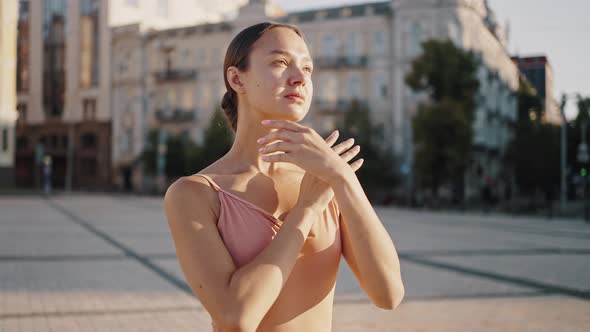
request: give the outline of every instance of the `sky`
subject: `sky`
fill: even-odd
[[[499,23],[505,25],[508,20],[510,27],[509,50],[511,54],[517,54],[521,56],[532,55],[546,55],[553,69],[555,98],[559,100],[562,93],[579,93],[583,96],[590,97],[590,20],[588,16],[590,12],[590,0],[488,0],[491,7],[495,12]],[[334,6],[364,3],[373,1],[351,0],[275,0],[288,12]],[[566,116],[571,119],[578,113],[575,99],[568,101],[566,108]]]

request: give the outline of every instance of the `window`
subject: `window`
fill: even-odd
[[[23,103],[19,103],[18,105],[17,103],[18,122],[20,123],[24,123],[26,122],[27,114],[27,104]]]
[[[387,80],[386,76],[382,75],[380,75],[375,78],[375,96],[379,98],[383,99],[387,98],[388,94],[388,87]]]
[[[192,110],[194,106],[193,98],[193,94],[192,89],[188,88],[187,87],[184,91],[183,98],[183,107],[185,110]]]
[[[99,71],[99,41],[100,37],[99,10],[99,0],[81,0],[80,34],[81,38],[80,45],[80,83],[82,88],[88,88],[98,84]]]
[[[67,31],[68,22],[67,7],[68,1],[64,0],[45,0],[43,3],[43,49],[42,53],[43,69],[43,75],[42,79],[43,89],[43,107],[47,117],[60,117],[63,112],[65,101],[65,90],[66,80],[65,51],[68,47],[64,32]]]
[[[359,32],[350,32],[348,37],[347,50],[349,56],[356,56],[360,55],[361,51],[361,36]]]
[[[121,151],[124,152],[130,152],[132,144],[133,132],[131,128],[127,129],[126,129],[121,138],[120,147]]]
[[[2,150],[3,152],[7,152],[8,150],[8,128],[2,128]]]
[[[97,145],[97,138],[95,134],[91,133],[84,133],[86,134],[82,134],[80,139],[81,141],[81,146],[84,148],[95,148]]]
[[[208,65],[207,59],[208,61],[206,49],[202,48],[200,48],[195,52],[196,56],[196,59],[197,67],[204,67]]]
[[[337,55],[338,41],[336,37],[332,35],[328,34],[327,34],[323,36],[321,46],[321,54],[325,56],[333,56]]]
[[[338,86],[338,82],[335,76],[333,75],[327,75],[323,77],[322,91],[321,95],[324,100],[331,102],[336,102],[338,98],[338,94],[337,92]]]
[[[16,81],[17,87],[17,91],[28,91],[29,81],[29,32],[30,27],[29,20],[30,19],[29,0],[20,0],[19,3],[18,23],[17,30],[18,28],[17,41],[17,77]]]
[[[96,101],[93,99],[87,99],[83,100],[83,119],[86,120],[94,120],[96,115]]]
[[[380,54],[381,54],[385,53],[386,47],[386,35],[384,30],[378,30],[374,32],[374,49],[375,53]]]
[[[418,23],[414,23],[411,28],[410,33],[409,44],[408,51],[410,56],[416,56],[421,52],[422,48],[421,43],[422,43],[423,35],[423,30],[422,26]]]
[[[349,94],[350,98],[358,100],[361,96],[361,85],[360,80],[358,76],[355,75],[350,77],[349,84]]]

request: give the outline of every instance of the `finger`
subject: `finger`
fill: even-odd
[[[356,172],[361,167],[364,162],[364,159],[358,159],[358,160],[350,164],[351,168]]]
[[[307,127],[295,122],[287,120],[264,120],[260,123],[266,127],[276,128],[289,130],[293,131],[300,132],[306,129],[307,129]]]
[[[290,152],[294,151],[300,147],[301,145],[297,143],[286,142],[284,141],[280,141],[265,146],[260,148],[259,152],[266,154],[279,151],[286,152]]]
[[[288,162],[292,163],[292,156],[288,153],[276,153],[278,154],[268,155],[264,155],[262,156],[262,160],[269,162]]]
[[[360,151],[360,146],[358,145],[354,146],[354,147],[343,154],[340,156],[347,162],[353,159]]]
[[[326,141],[326,144],[331,147],[334,145],[337,140],[339,136],[339,132],[340,131],[336,130],[332,132],[325,141]]]
[[[292,142],[302,142],[303,138],[300,134],[292,131],[279,129],[268,134],[258,139],[257,143],[261,144],[265,144],[276,140],[280,140]]]
[[[349,138],[349,139],[339,144],[332,149],[339,154],[340,154],[347,150],[354,145],[354,138]]]

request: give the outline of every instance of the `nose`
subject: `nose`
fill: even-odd
[[[289,85],[296,86],[300,85],[305,86],[307,77],[306,76],[302,69],[294,65],[293,69],[290,74],[289,81]]]

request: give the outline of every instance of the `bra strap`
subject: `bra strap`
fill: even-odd
[[[217,191],[222,191],[222,190],[209,176],[202,174],[195,174],[195,175],[206,179],[213,188]]]

